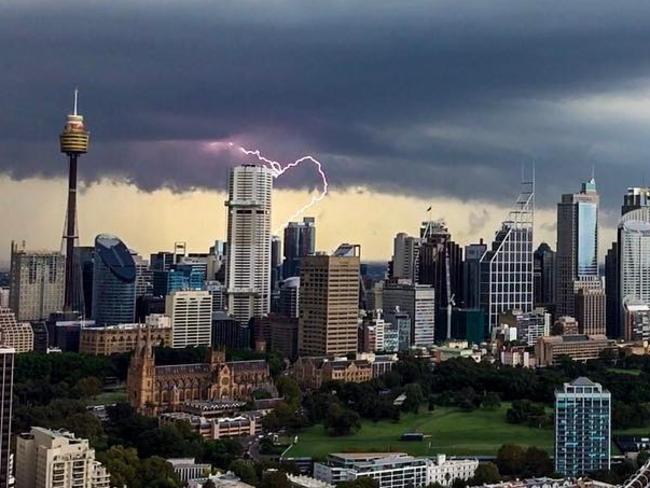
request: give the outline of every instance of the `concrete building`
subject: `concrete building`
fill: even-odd
[[[516,329],[516,334],[517,340],[533,347],[541,337],[550,335],[550,329],[551,315],[542,308],[537,308],[529,312],[525,313],[520,310],[512,310],[501,314],[499,320],[500,325],[507,325]]]
[[[82,327],[80,333],[79,353],[107,356],[135,351],[139,335],[150,332],[154,346],[162,346],[171,347],[172,341],[172,331],[171,322],[168,316],[155,314],[147,316],[145,324],[136,323],[89,327]]]
[[[3,346],[15,349],[15,353],[22,353],[32,351],[34,347],[34,335],[32,327],[29,322],[18,323],[13,312],[9,309],[0,307],[0,342]]]
[[[535,346],[535,354],[537,358],[539,366],[555,366],[563,356],[567,356],[576,361],[586,361],[598,358],[603,351],[613,347],[613,342],[603,335],[565,335],[563,336],[549,336],[540,338]]]
[[[50,314],[63,309],[65,286],[65,256],[59,252],[33,251],[18,248],[17,244],[12,242],[11,255],[9,307],[13,310],[18,321],[34,321],[47,319]]]
[[[15,349],[3,346],[0,349],[0,458],[0,486],[2,488],[11,486],[13,460],[11,453],[11,448],[13,403],[13,387],[14,365]]]
[[[166,310],[165,315],[170,318],[172,330],[172,348],[180,348],[191,346],[210,346],[212,330],[212,297],[208,291],[176,291],[166,297]]]
[[[397,307],[384,313],[384,346],[383,350],[388,353],[393,353],[410,350],[411,345],[411,319],[408,313],[401,310]]]
[[[640,300],[628,299],[623,304],[623,322],[624,340],[631,342],[645,342],[650,341],[650,306]]]
[[[420,347],[429,347],[434,344],[435,336],[435,291],[431,285],[415,285],[403,280],[395,282],[388,282],[384,284],[383,299],[384,310],[392,311],[397,307],[402,311],[408,313],[411,320],[411,344]]]
[[[594,335],[606,335],[606,300],[605,291],[599,278],[596,277],[590,280],[584,279],[574,281],[574,285],[575,317],[579,325],[579,331],[581,334]]]
[[[556,295],[557,315],[575,316],[574,281],[586,278],[598,276],[598,216],[599,196],[596,190],[596,184],[593,178],[582,184],[580,192],[572,194],[564,194],[557,207]]]
[[[230,173],[229,184],[229,195],[226,204],[228,211],[228,234],[226,283],[228,298],[228,311],[241,323],[246,324],[253,317],[266,316],[270,312],[271,244],[271,205],[273,181],[273,173],[269,168],[252,165],[244,165],[233,168]]]
[[[610,466],[611,446],[611,394],[599,384],[584,377],[580,377],[570,383],[564,383],[563,388],[555,391],[555,472],[568,476],[578,476],[602,470],[609,470]]]
[[[533,307],[533,256],[534,182],[525,182],[513,208],[497,233],[491,246],[481,258],[480,306],[486,315],[486,324],[490,335],[493,328],[498,326],[499,314],[508,310],[518,309],[528,313]]]
[[[30,432],[21,434],[17,437],[16,450],[16,486],[22,488],[110,488],[110,476],[106,469],[95,458],[95,450],[90,448],[88,440],[76,438],[73,433],[62,431],[55,431],[39,427],[32,427]]]
[[[306,257],[302,260],[300,282],[299,355],[335,355],[356,352],[358,339],[357,330],[359,290],[360,246],[343,244],[330,256],[320,254]]]
[[[418,261],[419,249],[422,239],[416,237],[410,236],[402,232],[395,236],[393,244],[393,251],[391,271],[391,278],[408,280],[409,282],[414,283],[417,281],[418,273]]]
[[[127,247],[118,237],[107,234],[99,234],[95,240],[92,311],[94,322],[99,325],[111,325],[123,323],[133,323],[135,316],[136,282],[136,267],[131,253]]]
[[[194,431],[207,440],[215,440],[228,438],[247,437],[253,437],[263,433],[262,419],[266,412],[264,411],[246,411],[232,416],[208,417],[202,416],[186,412],[178,412],[164,413],[159,416],[159,420],[162,425],[176,423],[185,423],[190,425]]]
[[[166,460],[168,464],[170,464],[174,472],[182,483],[195,479],[204,477],[211,473],[212,469],[212,465],[205,463],[196,463],[195,458],[171,458]]]
[[[424,457],[413,457],[403,453],[336,453],[330,454],[324,463],[314,463],[314,478],[328,483],[335,484],[346,481],[352,481],[362,477],[369,477],[377,481],[380,488],[399,488],[422,487],[435,483],[450,487],[455,479],[467,481],[473,477],[479,461],[475,459],[447,459],[445,455],[440,455],[433,459]]]

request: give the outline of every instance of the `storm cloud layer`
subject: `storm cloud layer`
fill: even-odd
[[[165,187],[180,191],[196,188],[225,188],[227,168],[244,160],[219,142],[236,141],[278,159],[294,159],[308,152],[324,162],[334,188],[362,186],[388,193],[508,202],[512,197],[524,166],[536,165],[539,204],[551,206],[562,192],[574,191],[595,167],[605,206],[618,206],[626,186],[642,184],[646,174],[650,120],[650,4],[646,2],[578,1],[568,2],[474,1],[324,1],[293,0],[237,1],[22,1],[0,7],[0,171],[16,179],[64,175],[66,168],[57,146],[57,137],[70,106],[73,86],[81,87],[81,108],[92,134],[91,153],[82,160],[81,177],[87,182],[111,179],[130,181],[145,191]],[[278,182],[281,187],[310,188],[319,184],[318,176],[302,169]]]

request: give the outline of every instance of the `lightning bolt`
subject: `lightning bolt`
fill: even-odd
[[[326,174],[323,169],[322,163],[311,155],[303,156],[292,162],[284,164],[280,162],[267,158],[261,154],[261,151],[257,149],[253,150],[248,149],[230,142],[228,146],[234,147],[247,156],[253,156],[271,170],[273,177],[278,178],[291,168],[294,168],[306,162],[315,165],[317,171],[320,176],[322,184],[322,188],[316,195],[312,195],[311,200],[306,204],[297,210],[293,215],[289,217],[288,221],[292,221],[322,200],[327,194],[329,185]]]

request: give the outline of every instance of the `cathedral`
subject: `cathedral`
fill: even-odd
[[[159,413],[179,410],[184,402],[200,400],[208,401],[225,400],[250,400],[255,391],[262,390],[275,394],[276,392],[266,361],[260,360],[226,362],[224,350],[210,350],[207,362],[192,364],[168,365],[156,366],[151,337],[148,330],[145,338],[139,337],[137,346],[129,365],[127,380],[127,391],[129,403],[139,413],[147,415],[155,415]]]

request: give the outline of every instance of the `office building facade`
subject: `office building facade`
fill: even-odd
[[[208,291],[176,291],[166,297],[166,316],[171,320],[172,334],[171,347],[176,348],[182,348],[190,346],[210,346],[212,330],[212,297]]]
[[[331,255],[314,255],[303,258],[301,266],[300,288],[299,335],[299,355],[319,355],[345,354],[357,351],[358,333],[358,314],[360,263],[360,246],[342,245]]]
[[[610,469],[611,417],[611,396],[609,392],[603,389],[601,385],[593,382],[587,378],[581,377],[570,383],[565,383],[562,389],[556,390],[555,395],[555,471],[565,476],[578,476],[602,470],[606,471]]]
[[[5,487],[12,486],[8,483],[12,477],[11,441],[12,429],[13,401],[13,382],[15,349],[3,345],[0,348],[0,487]]]
[[[411,344],[420,347],[428,347],[434,345],[435,335],[435,289],[428,285],[416,285],[403,281],[387,282],[384,287],[383,294],[384,309],[391,311],[397,308],[402,311],[408,313],[411,320]]]
[[[13,312],[9,309],[0,307],[0,344],[6,347],[13,348],[16,353],[22,353],[32,351],[34,347],[34,333],[31,325],[27,322],[18,323]]]
[[[12,241],[11,256],[9,306],[14,312],[18,321],[44,320],[51,314],[63,309],[65,286],[65,256],[58,252],[36,252],[20,249]]]
[[[534,279],[534,306],[547,308],[555,306],[555,271],[556,267],[555,258],[555,253],[547,243],[541,243],[535,251],[533,257],[534,263],[533,267]]]
[[[284,231],[283,253],[284,259],[282,275],[284,279],[300,275],[300,260],[306,256],[313,255],[315,251],[316,233],[315,219],[312,217],[304,217],[302,222],[289,222]]]
[[[95,242],[93,281],[93,319],[97,325],[111,325],[123,323],[133,323],[135,316],[136,284],[136,267],[131,253],[125,244],[116,236],[105,234],[101,234],[96,237]]]
[[[252,165],[234,167],[230,172],[229,185],[229,197],[226,203],[228,210],[228,234],[226,283],[228,296],[228,312],[244,325],[253,317],[266,316],[270,310],[271,244],[271,205],[273,182],[273,174],[269,168]]]

